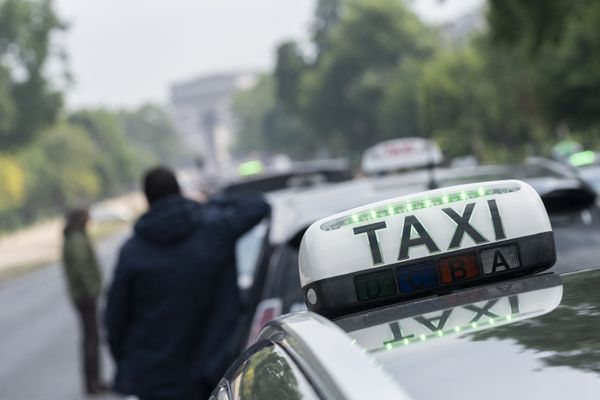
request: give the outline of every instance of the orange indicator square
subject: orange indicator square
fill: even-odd
[[[453,283],[474,278],[479,276],[479,271],[476,254],[474,253],[469,253],[458,256],[439,259],[438,266],[442,284],[448,284]]]

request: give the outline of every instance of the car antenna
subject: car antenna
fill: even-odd
[[[433,136],[433,123],[432,108],[430,102],[430,98],[428,88],[429,87],[425,86],[424,95],[425,99],[424,103],[425,113],[425,134],[427,142],[426,143],[427,149],[426,149],[429,159],[427,164],[428,178],[428,189],[430,190],[437,189],[439,186],[436,180],[435,171],[436,166],[435,163],[435,159],[433,141],[432,134]]]

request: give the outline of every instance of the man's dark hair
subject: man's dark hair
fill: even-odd
[[[158,166],[147,171],[144,176],[143,181],[144,192],[149,204],[152,205],[158,200],[173,195],[177,195],[181,193],[180,187],[173,171],[165,166]]]

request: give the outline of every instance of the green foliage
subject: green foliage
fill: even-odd
[[[26,200],[23,212],[28,221],[42,215],[46,215],[62,211],[66,205],[84,204],[99,195],[101,191],[101,182],[96,174],[95,165],[96,161],[99,156],[91,139],[83,129],[65,122],[61,122],[40,136],[34,144],[21,153],[22,164],[27,166],[26,173]]]
[[[274,84],[274,78],[266,75],[259,78],[258,83],[253,87],[247,90],[239,92],[235,97],[233,107],[237,122],[237,135],[238,139],[236,151],[240,153],[249,152],[278,153],[283,152],[301,159],[311,156],[317,149],[318,143],[298,119],[290,114],[276,100]]]
[[[136,187],[143,168],[159,162],[177,165],[184,153],[178,141],[174,127],[166,112],[158,106],[147,105],[133,111],[81,110],[73,113],[64,120],[57,120],[62,108],[62,94],[47,77],[47,64],[54,59],[64,60],[65,55],[54,34],[66,28],[55,13],[52,0],[0,0],[0,150],[0,230],[31,222],[40,217],[61,212],[66,205],[86,204],[103,197],[117,195]]]
[[[600,37],[597,32],[600,25],[600,3],[591,0],[532,2],[512,0],[507,2],[491,1],[488,16],[490,26],[489,37],[491,41],[484,54],[490,63],[504,64],[504,75],[512,70],[513,79],[503,86],[519,94],[512,99],[514,124],[524,120],[521,135],[513,135],[513,145],[534,144],[533,151],[539,151],[548,146],[539,144],[556,139],[555,132],[559,126],[567,133],[570,127],[579,131],[578,136],[588,137],[598,130],[600,119],[600,76],[597,69],[600,64]]]
[[[48,60],[56,55],[51,51],[56,45],[52,40],[52,34],[65,28],[53,10],[51,0],[30,1],[26,0],[5,0],[0,3],[0,145],[4,148],[23,146],[43,128],[53,123],[62,106],[62,94],[54,89],[46,76],[44,69]]]
[[[537,60],[540,73],[539,96],[543,101],[545,116],[551,123],[556,125],[564,123],[578,130],[584,130],[597,129],[600,124],[600,57],[600,36],[598,32],[600,25],[600,3],[596,1],[589,1],[566,2],[574,6],[569,16],[569,23],[562,32],[561,41],[556,45],[544,47],[540,52]]]
[[[424,99],[420,98],[421,92],[421,84],[420,80],[423,79],[423,66],[420,61],[412,60],[408,60],[400,65],[391,73],[386,85],[378,112],[377,118],[383,137],[388,138],[418,136],[424,136],[428,134],[425,125],[424,116],[421,111]]]
[[[176,166],[182,164],[187,155],[183,145],[172,121],[167,112],[160,106],[153,104],[146,104],[135,110],[120,112],[120,118],[126,138],[136,155],[144,160],[145,164],[156,163],[161,163]]]
[[[436,42],[443,44],[442,36],[437,36],[434,28],[425,26],[399,0],[318,0],[312,29],[314,50],[304,53],[298,44],[287,42],[279,46],[274,74],[277,102],[265,101],[260,89],[247,99],[240,122],[241,149],[265,150],[273,143],[281,143],[280,151],[297,149],[301,142],[310,143],[313,148],[323,148],[334,154],[360,154],[366,147],[384,139],[407,136],[434,137],[448,157],[472,154],[486,162],[514,162],[528,155],[548,155],[551,148],[565,133],[590,146],[600,146],[600,26],[600,2],[593,0],[561,1],[489,0],[487,11],[488,29],[474,32],[469,40],[441,51]],[[266,131],[264,124],[266,113],[285,108],[285,121],[310,128],[290,141],[289,129]]]
[[[0,212],[10,210],[22,204],[24,197],[24,174],[22,168],[14,158],[0,155]]]
[[[0,155],[0,231],[32,222],[41,217],[62,213],[65,207],[90,204],[98,199],[118,195],[136,188],[143,169],[160,162],[177,165],[181,155],[175,131],[165,111],[154,105],[147,105],[133,111],[111,111],[104,109],[90,109],[77,111],[42,132],[32,141],[18,151],[16,159]]]
[[[449,157],[472,154],[484,161],[515,161],[523,157],[522,146],[523,142],[537,144],[539,113],[536,100],[531,94],[532,88],[531,73],[521,55],[507,52],[486,54],[485,41],[481,41],[468,47],[450,52],[443,52],[428,62],[424,69],[421,85],[427,104],[432,133]]]
[[[92,141],[94,150],[99,156],[95,158],[94,168],[97,173],[105,195],[114,195],[122,192],[135,184],[141,171],[141,167],[135,158],[133,151],[127,143],[118,114],[105,110],[82,110],[71,115],[69,119],[72,124],[83,129]]]
[[[496,43],[512,45],[519,43],[525,44],[529,49],[536,51],[546,43],[556,43],[561,39],[569,21],[570,16],[581,1],[545,0],[543,2],[526,0],[489,0],[488,21],[492,38]]]
[[[382,105],[386,89],[393,74],[403,63],[428,58],[434,51],[433,34],[400,2],[394,0],[356,1],[348,2],[338,23],[332,31],[329,42],[330,50],[320,56],[319,62],[307,71],[303,79],[300,96],[301,118],[322,135],[323,139],[331,144],[336,143],[343,149],[361,150],[386,136],[383,128],[378,123],[378,110]]]
[[[277,61],[274,74],[276,85],[277,97],[288,111],[295,112],[298,110],[298,97],[302,76],[307,66],[302,53],[298,45],[294,42],[285,42],[278,46],[276,53],[277,57]]]
[[[312,26],[316,55],[312,57],[303,54],[295,42],[286,42],[279,46],[277,52],[277,63],[274,74],[277,103],[269,98],[271,90],[265,81],[246,96],[240,97],[234,110],[240,123],[238,148],[245,150],[278,150],[291,154],[318,149],[323,153],[341,155],[348,152],[359,153],[366,147],[386,138],[419,134],[423,132],[422,115],[418,112],[420,105],[418,80],[411,74],[420,72],[420,64],[435,52],[435,34],[398,0],[320,0],[317,5],[315,20]]]
[[[318,56],[330,49],[330,40],[333,29],[338,22],[342,11],[344,0],[318,0],[315,11],[314,20],[311,27],[314,42]]]

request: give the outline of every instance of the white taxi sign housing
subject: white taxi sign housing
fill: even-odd
[[[440,164],[443,160],[443,155],[437,143],[431,140],[415,137],[388,140],[379,143],[374,146],[367,149],[363,155],[361,168],[364,173],[369,174],[375,174],[383,172],[392,172],[401,170],[426,167],[430,164]]]
[[[554,264],[556,256],[550,223],[541,199],[532,187],[522,181],[508,180],[449,187],[402,197],[367,205],[320,220],[311,225],[305,234],[300,249],[300,278],[309,309],[331,315],[341,314],[442,290],[472,285],[482,281],[496,280],[547,268]]]

